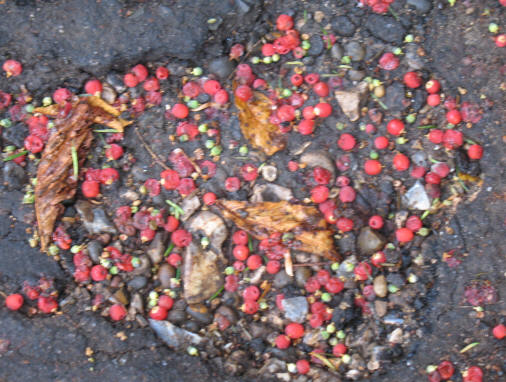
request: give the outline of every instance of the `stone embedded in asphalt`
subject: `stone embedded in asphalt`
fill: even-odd
[[[194,333],[185,330],[174,325],[170,321],[165,321],[149,319],[150,326],[160,338],[160,339],[166,343],[169,347],[177,349],[182,349],[186,346],[190,344],[197,345],[201,343],[204,339],[200,336]]]
[[[345,45],[344,50],[345,48],[345,55],[350,57],[353,61],[362,61],[365,56],[365,49],[359,42],[353,41]]]
[[[402,197],[403,204],[409,209],[426,210],[431,207],[431,202],[430,198],[421,182],[417,181]]]
[[[192,233],[193,239],[189,246],[185,248],[182,276],[184,292],[184,297],[188,304],[198,304],[208,299],[216,293],[223,285],[223,270],[225,262],[221,247],[227,236],[227,229],[224,222],[219,216],[208,211],[202,211],[190,219],[187,224],[187,229]],[[200,240],[203,236],[207,237],[211,243],[205,248],[201,248]]]
[[[266,184],[255,184],[253,187],[252,195],[249,202],[256,203],[266,201],[270,201],[275,202],[284,200],[288,201],[294,198],[292,191],[288,188],[271,183]]]
[[[305,165],[310,168],[321,167],[331,172],[333,179],[335,175],[335,167],[333,162],[326,151],[322,150],[316,151],[310,151],[303,154],[300,158],[300,163]]]
[[[389,16],[384,16],[376,14],[370,14],[365,25],[368,30],[376,37],[385,42],[392,43],[401,43],[404,37],[405,31],[403,27],[400,22],[396,21],[393,17]]]
[[[373,287],[375,294],[379,297],[384,297],[386,296],[388,291],[387,288],[387,283],[386,279],[384,275],[380,275],[376,277],[375,276],[373,283]]]
[[[81,219],[86,230],[91,234],[109,233],[113,234],[117,232],[115,228],[107,216],[102,208],[95,207],[90,203],[86,201],[78,201],[75,205],[76,209],[80,215]]]
[[[368,84],[365,82],[360,82],[356,87],[352,89],[347,91],[341,90],[335,91],[335,96],[343,112],[352,122],[357,121],[360,117],[360,106],[363,101],[367,98],[368,90]]]
[[[190,218],[193,214],[201,205],[200,199],[197,195],[193,195],[195,196],[188,197],[184,199],[181,205],[182,211],[183,209],[183,214],[180,219],[180,220],[184,222]]]
[[[306,298],[302,296],[297,297],[287,298],[282,300],[282,305],[284,312],[285,318],[291,321],[301,323],[305,321],[308,310],[308,304]]]
[[[357,240],[357,245],[359,252],[366,255],[370,255],[382,249],[383,249],[385,243],[385,239],[378,233],[373,230],[369,227],[363,227],[361,230]]]
[[[234,69],[234,64],[230,61],[228,57],[223,56],[218,58],[212,59],[209,64],[208,69],[210,73],[214,74],[220,78],[223,79],[227,78],[232,72]]]
[[[153,265],[157,265],[162,261],[168,237],[167,232],[164,231],[156,233],[146,252],[150,259]]]
[[[356,28],[355,26],[348,17],[343,15],[344,16],[338,16],[333,18],[332,23],[332,28],[337,34],[341,36],[348,37],[352,36],[354,33]]]
[[[431,1],[427,0],[407,0],[407,4],[412,6],[419,12],[423,14],[429,12],[432,6]]]

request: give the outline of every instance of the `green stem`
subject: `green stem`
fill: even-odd
[[[388,108],[376,95],[372,94],[371,93],[372,98],[376,100],[381,107],[385,110],[388,110]]]
[[[416,128],[421,129],[430,129],[438,127],[435,125],[422,125],[424,126],[419,126]]]
[[[77,180],[79,171],[79,167],[77,151],[75,147],[73,145],[71,148],[72,161],[73,165],[73,174],[75,179]]]
[[[17,158],[27,154],[29,152],[26,150],[24,150],[15,154],[13,154],[3,159],[4,162],[10,161]]]
[[[171,242],[167,249],[166,250],[164,254],[164,257],[167,257],[174,248],[175,247],[174,243]]]
[[[224,286],[222,286],[217,292],[210,297],[208,301],[210,302],[211,301],[218,297],[223,291],[224,290]]]

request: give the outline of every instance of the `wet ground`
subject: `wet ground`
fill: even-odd
[[[422,380],[425,367],[448,358],[461,370],[472,364],[481,364],[492,381],[504,379],[506,353],[503,346],[491,336],[491,328],[503,319],[506,309],[501,291],[506,290],[504,275],[505,186],[504,119],[504,91],[499,86],[504,80],[505,52],[495,47],[487,30],[490,20],[499,24],[504,12],[495,0],[460,2],[453,9],[443,1],[436,1],[424,17],[423,1],[412,1],[422,8],[397,22],[390,16],[388,20],[395,27],[384,34],[385,19],[361,13],[351,13],[356,24],[364,23],[357,33],[399,45],[405,32],[410,31],[426,37],[422,43],[427,59],[424,68],[442,80],[444,88],[457,95],[460,87],[468,92],[469,101],[480,102],[481,94],[491,101],[481,121],[465,134],[484,145],[485,154],[480,163],[485,181],[481,191],[472,202],[462,202],[451,220],[427,240],[421,251],[433,261],[426,266],[434,276],[434,283],[420,311],[422,326],[413,331],[409,350],[384,367],[381,375],[375,375],[369,380],[380,381]],[[265,21],[290,8],[290,4],[281,6],[276,2],[220,1],[167,1],[145,2],[127,1],[89,2],[85,8],[82,1],[27,1],[0,4],[0,62],[13,56],[24,63],[27,87],[36,96],[44,95],[62,85],[78,89],[90,74],[101,76],[113,69],[121,71],[140,61],[171,61],[190,67],[226,54],[232,44],[243,39],[256,41],[257,37],[247,31],[267,32]],[[114,324],[90,311],[84,312],[72,300],[75,286],[70,275],[51,259],[28,246],[27,239],[33,215],[31,207],[20,206],[26,174],[4,169],[8,165],[2,164],[3,183],[0,189],[0,284],[5,292],[27,280],[35,280],[42,274],[56,279],[56,287],[69,299],[59,315],[47,317],[31,317],[0,309],[0,340],[9,340],[10,344],[6,352],[0,351],[0,381],[23,381],[35,378],[44,381],[130,380],[157,381],[224,380],[222,372],[197,358],[170,351],[157,339],[149,328],[142,329]],[[484,318],[478,319],[477,313],[463,301],[464,288],[474,279],[488,279],[500,293],[498,303],[487,306]],[[458,267],[451,268],[441,260],[442,253],[455,248],[462,260]],[[209,31],[207,20],[211,17],[224,20],[217,32]],[[1,78],[1,90],[12,91],[20,84]],[[319,9],[325,14],[331,10],[323,4],[311,4],[310,14]],[[458,352],[472,341],[480,343],[462,355]],[[332,6],[345,14],[344,1],[336,1]],[[22,141],[24,135],[9,137],[9,142]],[[493,19],[485,15],[487,7],[492,10]],[[398,1],[399,9],[406,2]]]

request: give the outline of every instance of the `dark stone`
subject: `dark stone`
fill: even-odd
[[[143,288],[147,283],[147,278],[143,276],[138,276],[129,281],[127,285],[133,289],[136,290]]]
[[[213,74],[224,80],[226,78],[231,74],[234,69],[234,64],[226,57],[224,56],[211,60],[207,69]]]
[[[396,287],[400,287],[404,285],[405,283],[405,279],[401,274],[397,273],[389,273],[387,276],[387,280],[389,284],[392,284],[396,286]]]
[[[413,6],[419,13],[423,14],[429,12],[432,6],[431,2],[427,0],[407,0],[407,4]]]
[[[318,56],[323,52],[324,48],[324,43],[320,35],[314,35],[309,38],[310,47],[306,53],[310,56]]]
[[[11,191],[22,187],[27,181],[27,176],[23,168],[15,163],[10,161],[4,165],[3,172],[3,180],[7,185],[7,189]]]
[[[382,98],[384,103],[388,107],[390,112],[399,112],[403,111],[406,107],[403,103],[404,98],[404,86],[401,82],[396,82],[386,88],[386,96]]]
[[[354,33],[356,28],[355,26],[347,16],[338,16],[333,19],[332,24],[333,31],[335,31],[338,35],[348,37],[352,36]]]
[[[376,14],[370,14],[365,25],[370,32],[376,37],[385,42],[392,43],[401,43],[405,34],[405,30],[401,24],[392,17],[388,16],[383,16]]]
[[[28,134],[28,129],[25,123],[18,123],[13,125],[9,128],[3,128],[3,138],[11,144],[17,147],[23,147],[25,138]]]

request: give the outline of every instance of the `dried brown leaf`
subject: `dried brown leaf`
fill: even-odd
[[[295,239],[291,248],[320,255],[332,260],[338,260],[339,256],[334,246],[333,233],[328,227],[327,223],[315,207],[289,203],[288,201],[251,203],[241,201],[234,201],[220,200],[217,204],[221,209],[225,218],[232,220],[238,227],[246,231],[260,241],[275,232],[292,233]]]
[[[235,102],[236,106],[239,110],[239,117],[241,132],[254,148],[259,149],[269,156],[285,148],[286,144],[285,136],[279,131],[279,127],[269,122],[269,118],[271,113],[272,104],[268,97],[259,92],[255,92],[253,99],[247,102],[241,100],[235,96]]]

